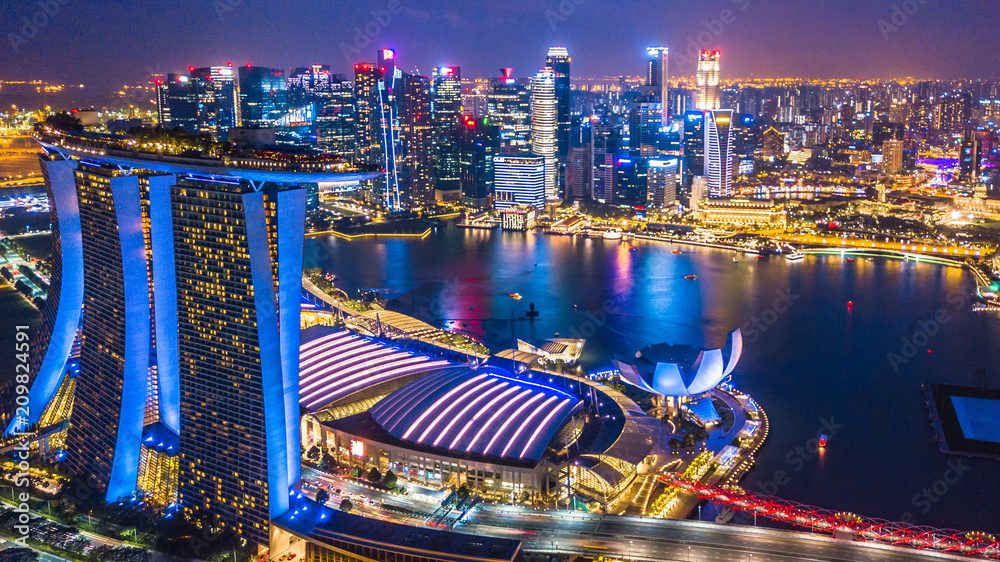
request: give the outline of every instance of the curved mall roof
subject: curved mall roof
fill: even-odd
[[[352,394],[378,384],[438,369],[450,363],[407,351],[375,339],[360,336],[348,331],[329,327],[317,326],[306,331],[303,340],[309,339],[300,346],[300,406],[313,411],[320,409]]]
[[[515,377],[505,370],[488,366],[477,369],[460,368],[442,370],[411,383],[390,395],[370,410],[374,420],[385,430],[398,439],[459,453],[522,461],[539,461],[560,428],[581,401],[573,395],[552,387]]]
[[[737,328],[728,334],[725,347],[720,349],[697,350],[691,347],[660,344],[645,347],[637,353],[634,361],[616,361],[623,380],[641,389],[658,395],[678,397],[698,395],[713,389],[728,376],[732,373],[741,356],[743,347],[741,331]]]

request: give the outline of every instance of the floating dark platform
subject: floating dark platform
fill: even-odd
[[[927,393],[934,427],[938,434],[939,443],[942,451],[947,453],[976,456],[1000,459],[1000,390],[938,384],[930,385]]]

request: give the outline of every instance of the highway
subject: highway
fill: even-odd
[[[577,512],[542,511],[519,507],[487,504],[476,508],[454,529],[459,532],[490,535],[521,540],[528,552],[570,553],[595,556],[601,554],[637,561],[802,561],[824,561],[847,562],[965,560],[970,558],[908,549],[896,549],[874,544],[836,540],[824,535],[751,527],[625,516],[608,516]],[[440,499],[389,495],[307,468],[303,472],[304,480],[381,500],[383,507],[363,506],[358,511],[364,515],[407,524],[421,524],[436,507]]]

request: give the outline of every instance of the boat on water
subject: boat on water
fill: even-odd
[[[694,280],[697,279],[697,276],[693,274],[690,274],[685,276],[684,275],[684,279],[690,280]]]
[[[630,245],[629,251],[634,253],[638,251],[638,246],[634,245],[632,245],[631,247]]]
[[[678,255],[676,254],[682,254],[682,250],[676,248],[672,250],[672,254]]]
[[[516,292],[513,292],[508,294],[508,298],[509,297],[514,300],[520,300],[523,298],[521,294]]]
[[[785,254],[785,258],[790,261],[796,261],[804,259],[804,253],[797,251],[795,251]]]
[[[733,256],[731,260],[734,263],[739,263],[740,260],[735,256]]]
[[[608,230],[603,233],[602,238],[609,240],[620,240],[623,236],[621,230]]]

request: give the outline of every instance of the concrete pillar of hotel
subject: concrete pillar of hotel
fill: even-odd
[[[80,322],[83,299],[83,266],[82,239],[79,206],[74,176],[78,160],[49,160],[44,156],[39,157],[48,193],[52,223],[57,238],[54,242],[54,261],[50,287],[40,324],[33,338],[30,361],[32,380],[25,411],[15,411],[17,405],[10,396],[10,404],[4,403],[4,416],[11,418],[5,434],[22,430],[37,423],[46,408],[56,394],[64,377],[66,364],[72,349]]]

